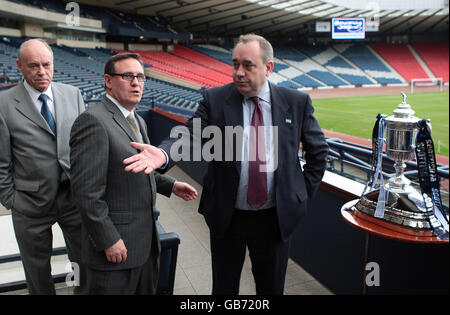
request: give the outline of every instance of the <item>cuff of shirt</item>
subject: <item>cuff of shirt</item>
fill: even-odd
[[[169,161],[168,154],[162,149],[160,149],[164,154],[166,158],[166,162],[162,167],[161,165],[160,169],[165,169],[167,166]]]

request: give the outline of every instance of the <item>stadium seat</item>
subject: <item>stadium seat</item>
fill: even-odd
[[[429,68],[437,78],[442,78],[444,82],[449,82],[449,46],[448,42],[446,43],[413,43],[412,45],[416,51],[420,56]]]
[[[187,59],[173,54],[157,51],[136,51],[134,52],[139,53],[144,61],[152,64],[152,68],[156,71],[167,74],[173,75],[188,81],[199,84],[205,87],[211,87],[223,85],[231,82],[232,81],[231,77],[215,70],[211,69]],[[122,52],[121,50],[116,52]]]
[[[388,62],[403,78],[409,82],[413,79],[424,78],[429,78],[429,77],[412,53],[406,44],[375,43],[370,45],[371,49],[372,48]]]
[[[374,54],[370,47],[364,44],[340,44],[333,47],[337,51],[343,56],[349,60],[363,71],[372,78],[376,80],[380,84],[395,84],[403,82],[403,78],[398,75],[387,67],[381,59]]]

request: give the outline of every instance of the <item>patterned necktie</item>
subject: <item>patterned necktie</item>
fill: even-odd
[[[45,94],[41,94],[38,99],[39,100],[42,102],[41,110],[41,114],[44,118],[48,124],[54,135],[56,136],[56,125],[55,120],[48,106],[47,100],[49,97]]]
[[[131,126],[135,136],[139,143],[143,143],[143,139],[138,125],[137,124],[136,120],[134,118],[130,113],[127,117],[127,119]]]
[[[260,169],[260,166],[265,164],[265,158],[261,160],[261,154],[265,155],[265,141],[264,128],[260,128],[264,126],[264,121],[261,106],[258,97],[255,96],[250,99],[256,104],[251,123],[252,128],[255,132],[250,132],[249,169],[248,191],[247,200],[255,209],[259,209],[266,202],[268,197],[267,186],[267,173]],[[261,129],[261,132],[258,131]]]

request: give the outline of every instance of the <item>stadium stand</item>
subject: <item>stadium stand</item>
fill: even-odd
[[[188,47],[199,52],[230,65],[232,64],[231,59],[232,55],[230,51],[222,47],[217,46],[215,45],[203,44],[200,44],[196,45],[190,45],[186,46]]]
[[[87,17],[101,20],[103,26],[110,35],[135,37],[144,36],[150,38],[154,37],[157,38],[180,39],[188,40],[191,36],[187,33],[181,32],[172,27],[163,19],[159,17],[153,17],[121,12],[116,10],[106,9],[100,10],[96,7],[84,4],[78,4],[80,8],[81,17]],[[56,0],[37,1],[33,0],[11,0],[14,2],[25,5],[39,8],[46,11],[51,11],[59,13],[66,14],[66,3]]]
[[[231,51],[223,47],[207,44],[199,44],[195,45],[189,45],[188,47],[201,53],[213,58],[221,61],[224,63],[231,65],[232,55]],[[288,68],[289,68],[289,65],[277,58],[275,58],[274,63],[274,69],[269,79],[272,83],[287,87],[294,88],[300,88],[304,87],[299,83],[293,81],[279,72]]]
[[[418,78],[429,78],[428,74],[424,70],[406,44],[377,43],[369,45],[380,55],[405,79],[409,82],[413,79]]]
[[[298,47],[298,50],[305,55],[313,60],[307,59],[302,63],[302,69],[307,73],[323,82],[327,85],[332,86],[342,86],[349,85],[349,83],[344,81],[344,80],[332,72],[328,69],[324,67],[330,60],[334,58],[338,58],[337,54],[334,51],[327,47],[322,47],[316,46],[314,47]]]
[[[398,75],[386,66],[370,49],[367,45],[363,44],[342,44],[336,45],[333,48],[372,78],[376,80],[380,84],[395,84],[402,83],[403,79]]]
[[[213,70],[225,75],[226,76],[231,77],[232,73],[232,69],[228,63],[224,63],[215,59],[184,46],[180,45],[175,45],[174,50],[169,53],[179,57],[184,58],[192,62]]]
[[[437,78],[442,78],[444,82],[449,82],[449,46],[448,42],[446,43],[434,43],[432,46],[428,43],[413,43],[412,45],[415,50],[420,56],[429,68]]]
[[[211,87],[223,85],[232,82],[231,77],[210,69],[186,59],[166,52],[158,51],[133,51],[140,54],[144,62],[151,64],[154,70],[164,73],[170,74],[176,77],[178,77],[191,82],[198,83],[205,87]],[[116,52],[124,52],[120,50],[116,50]]]
[[[20,72],[18,71],[16,63],[17,53],[17,48],[8,38],[4,37],[0,41],[0,76],[4,77],[6,81],[5,83],[16,82],[20,80],[22,76]]]
[[[102,48],[93,49],[87,48],[72,48],[61,45],[52,45],[54,56],[54,81],[73,85],[79,88],[84,99],[89,101],[98,99],[105,95],[103,78],[104,66],[107,60],[114,52],[110,50]],[[194,109],[201,98],[201,94],[199,91],[151,78],[149,78],[145,84],[143,96],[148,102],[154,105],[162,103],[183,108]],[[3,73],[8,82],[18,82],[23,76],[18,72],[16,64],[17,48],[23,40],[17,39],[12,39],[4,37],[0,43],[0,77]]]

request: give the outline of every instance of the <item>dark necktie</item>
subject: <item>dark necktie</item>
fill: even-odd
[[[41,113],[41,114],[44,118],[48,124],[55,136],[56,134],[56,125],[55,120],[48,106],[47,102],[48,96],[45,94],[41,94],[38,99],[42,102]]]
[[[259,209],[267,200],[267,179],[266,172],[260,169],[260,166],[265,164],[265,141],[264,128],[261,128],[261,132],[259,132],[260,126],[264,127],[264,121],[262,111],[258,97],[255,96],[250,99],[255,103],[255,109],[252,117],[251,124],[252,128],[255,132],[250,133],[249,167],[248,190],[248,194],[247,198],[250,205],[252,205],[255,209]],[[261,153],[263,156],[263,161],[261,158]]]

